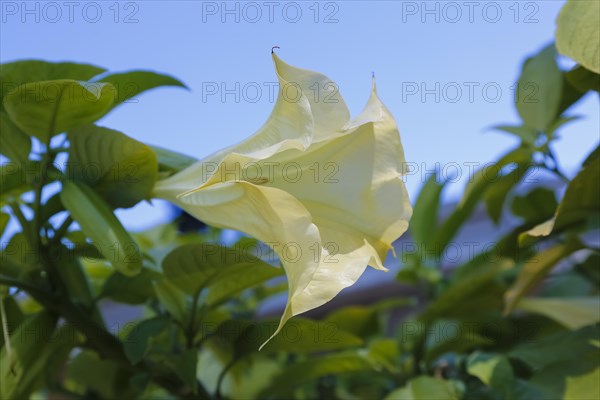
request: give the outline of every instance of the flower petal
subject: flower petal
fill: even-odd
[[[285,99],[292,102],[296,101],[298,92],[304,95],[309,101],[314,122],[313,143],[328,139],[344,128],[350,118],[349,111],[336,83],[326,76],[317,72],[298,68],[290,65],[281,60],[274,52],[273,57],[280,82],[285,81],[287,85],[282,85],[282,94]]]

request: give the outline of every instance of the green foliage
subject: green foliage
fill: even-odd
[[[557,45],[559,52],[572,58],[586,68],[596,73],[600,73],[600,60],[598,56],[598,48],[600,48],[600,28],[598,23],[600,19],[600,9],[596,3],[592,1],[588,1],[568,0],[558,16],[556,33]]]
[[[79,224],[86,235],[93,240],[101,254],[120,272],[129,276],[136,275],[140,271],[142,264],[141,256],[137,245],[106,203],[99,195],[86,185],[70,181],[64,181],[61,193],[61,200],[65,207]]]
[[[411,297],[395,292],[379,303],[342,306],[317,319],[294,317],[273,337],[279,323],[268,317],[271,301],[285,292],[284,271],[260,251],[265,246],[250,237],[221,246],[222,232],[215,228],[181,234],[173,222],[143,232],[129,233],[115,215],[115,208],[128,208],[150,199],[156,180],[173,174],[197,161],[191,157],[145,143],[114,130],[96,125],[99,119],[118,106],[134,102],[139,94],[161,86],[186,87],[175,78],[149,71],[109,72],[93,65],[26,60],[1,65],[0,152],[4,158],[0,170],[0,231],[16,225],[0,255],[0,395],[3,399],[44,398],[169,398],[416,399],[587,399],[600,397],[600,277],[596,237],[600,228],[600,147],[593,148],[572,180],[562,172],[553,149],[559,131],[567,130],[573,105],[587,93],[599,89],[599,76],[592,49],[597,49],[598,10],[589,9],[591,2],[568,1],[558,20],[557,48],[580,64],[569,71],[560,70],[552,43],[524,62],[514,103],[521,122],[494,127],[518,138],[520,143],[473,174],[461,200],[453,206],[442,205],[447,184],[434,175],[425,183],[415,203],[409,231],[416,248],[432,251],[407,251],[396,280],[410,286]],[[443,256],[480,208],[485,210],[491,224],[510,222],[509,231],[494,231],[493,244],[449,266]],[[563,187],[524,186],[525,176],[536,168],[559,176]],[[115,330],[104,320],[108,309],[129,305],[133,320]]]
[[[70,179],[82,182],[94,188],[113,208],[122,207],[130,207],[143,200],[150,198],[150,194],[157,177],[158,168],[156,156],[150,147],[116,131],[91,125],[87,125],[69,131],[67,136],[70,142],[69,155],[69,168],[67,172]],[[94,172],[89,172],[93,166]]]

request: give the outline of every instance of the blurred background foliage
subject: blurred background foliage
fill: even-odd
[[[554,42],[524,61],[514,102],[523,123],[514,126],[498,125],[497,130],[519,137],[521,143],[492,164],[475,172],[458,204],[447,206],[440,203],[447,182],[432,174],[415,200],[409,241],[430,251],[407,252],[396,280],[415,289],[409,297],[404,291],[372,304],[353,304],[335,309],[320,319],[295,318],[259,352],[258,347],[273,333],[279,321],[260,315],[261,304],[288,289],[282,271],[264,245],[248,237],[239,237],[224,246],[223,231],[200,225],[190,227],[185,217],[140,233],[129,233],[113,212],[150,199],[154,182],[187,166],[195,159],[145,143],[93,123],[132,96],[159,86],[186,86],[171,76],[145,71],[114,73],[93,65],[26,60],[1,65],[0,150],[4,159],[1,167],[0,230],[16,225],[3,245],[0,268],[1,317],[0,390],[1,399],[135,399],[199,398],[212,399],[264,398],[327,399],[600,399],[600,237],[600,152],[592,148],[573,180],[563,174],[551,145],[576,117],[569,110],[584,95],[598,91],[598,10],[585,8],[584,2],[569,1],[558,20],[557,49],[579,62],[569,71],[559,69]],[[493,243],[461,264],[447,269],[443,254],[481,206],[495,225],[508,216],[517,222],[507,230],[497,229]],[[559,185],[524,185],[527,174],[543,169],[557,177]],[[109,321],[114,310],[124,310],[132,321],[115,327]]]

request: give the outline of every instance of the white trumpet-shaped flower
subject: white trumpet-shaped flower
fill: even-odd
[[[272,114],[260,130],[244,141],[211,155],[156,185],[155,195],[173,202],[197,218],[211,225],[242,231],[270,245],[280,258],[289,282],[288,301],[277,332],[293,316],[318,307],[331,300],[343,289],[354,284],[369,265],[384,271],[383,261],[393,242],[406,231],[412,210],[402,177],[405,160],[397,126],[391,114],[377,97],[375,83],[367,106],[357,118],[350,120],[348,110],[334,83],[324,75],[288,65],[274,54],[273,57],[279,82],[279,93]]]

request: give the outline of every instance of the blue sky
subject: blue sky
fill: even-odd
[[[422,170],[455,163],[462,167],[466,177],[466,165],[488,163],[517,143],[514,138],[488,130],[492,125],[517,123],[518,118],[512,102],[513,86],[525,57],[537,51],[553,39],[555,19],[564,1],[457,1],[337,1],[256,2],[156,1],[39,2],[2,1],[0,52],[2,62],[31,58],[94,63],[114,71],[149,69],[171,74],[186,83],[192,91],[170,88],[158,89],[139,96],[136,103],[125,104],[99,123],[120,130],[136,139],[201,157],[240,140],[254,132],[268,116],[273,105],[268,88],[276,81],[270,54],[271,47],[278,44],[280,57],[293,65],[320,71],[336,81],[353,115],[361,110],[369,94],[372,70],[376,75],[379,94],[398,121],[407,160],[418,164]],[[571,173],[598,141],[599,112],[597,95],[590,95],[572,111],[586,117],[566,127],[555,147],[564,168]],[[154,219],[135,213],[126,219],[134,226],[144,227]],[[410,195],[415,198],[422,179],[418,173],[407,180]],[[459,195],[465,179],[450,189],[452,194]],[[221,97],[221,87],[236,93]],[[218,87],[216,95],[206,91]]]

